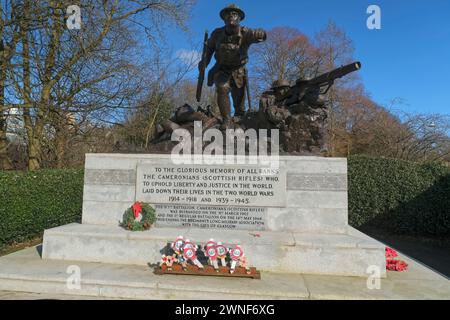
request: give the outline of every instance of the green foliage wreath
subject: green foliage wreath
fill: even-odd
[[[131,207],[126,210],[123,216],[121,226],[128,230],[135,231],[142,231],[147,230],[153,225],[156,220],[155,210],[152,206],[147,203],[141,203],[137,202]],[[139,220],[135,219],[135,206],[141,209],[140,211],[141,219]]]

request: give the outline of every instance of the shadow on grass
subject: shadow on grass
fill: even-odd
[[[37,237],[37,238],[22,242],[18,243],[16,243],[3,247],[0,251],[0,257],[8,255],[13,253],[30,247],[41,246],[42,241],[42,237]],[[41,254],[42,248],[41,251],[37,251]]]
[[[361,231],[411,257],[430,267],[450,279],[450,174],[444,176],[439,179],[429,188],[414,198],[408,201],[400,202],[392,209],[387,209],[384,214],[377,216],[358,228]]]
[[[41,258],[42,260],[42,247],[43,247],[41,243],[40,245],[36,246],[36,250]]]
[[[422,263],[444,276],[450,279],[450,245],[443,243],[439,240],[432,239],[414,236],[408,236],[392,234],[388,233],[385,231],[368,227],[359,228],[359,230],[410,257]]]

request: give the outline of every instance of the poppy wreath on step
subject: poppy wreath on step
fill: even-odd
[[[388,247],[385,248],[386,266],[387,271],[397,271],[401,272],[407,270],[408,264],[401,260],[399,260],[393,259],[398,257],[398,253],[393,249]]]
[[[153,207],[147,203],[136,202],[129,208],[125,212],[123,216],[121,226],[129,230],[134,231],[142,231],[147,230],[153,225],[156,220],[156,216],[155,211]]]

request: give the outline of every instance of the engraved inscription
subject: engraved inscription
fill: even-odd
[[[286,173],[284,168],[271,169],[252,166],[178,166],[169,164],[147,165],[143,164],[137,167],[137,185],[136,200],[164,204],[195,204],[221,206],[281,207],[285,207],[286,203]]]
[[[157,216],[156,227],[182,227],[205,228],[244,230],[266,230],[267,208],[249,207],[229,207],[213,206],[191,205],[174,205],[156,204],[155,208]]]

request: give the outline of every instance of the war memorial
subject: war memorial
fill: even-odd
[[[154,152],[145,154],[86,154],[85,162],[82,224],[75,223],[46,230],[39,259],[31,252],[23,258],[34,272],[27,272],[25,266],[16,266],[21,257],[3,262],[0,289],[121,298],[187,298],[191,299],[228,298],[288,298],[293,299],[318,298],[378,298],[403,297],[400,293],[370,293],[366,286],[367,278],[374,273],[383,281],[386,277],[385,245],[348,226],[347,159],[326,157],[326,93],[335,81],[363,67],[359,61],[308,79],[298,79],[294,84],[279,78],[260,98],[258,111],[245,107],[249,84],[246,67],[249,46],[266,40],[264,29],[252,29],[239,25],[245,17],[244,11],[232,5],[219,12],[226,25],[206,35],[199,73],[197,100],[201,100],[202,86],[215,86],[220,115],[213,114],[208,107],[180,106],[169,119],[158,125],[158,136],[153,145]],[[313,294],[305,282],[304,275],[309,275],[312,283],[322,283],[317,276],[338,277],[341,286],[361,284],[361,293],[350,295],[327,292],[326,288]],[[81,291],[67,288],[67,266],[81,267]],[[258,279],[242,279],[238,285],[232,277],[216,277],[221,273],[238,276],[238,266],[247,269],[240,276],[258,272]],[[156,221],[147,225],[143,221],[143,204],[150,205]],[[209,267],[217,270],[203,277],[184,276],[182,271],[194,273]],[[183,266],[178,275],[154,274],[155,270],[162,268],[169,273],[177,263]],[[126,210],[134,214],[130,223],[123,223]],[[424,268],[418,267],[417,274],[435,277]],[[205,70],[214,57],[216,63],[205,78]],[[132,231],[134,223],[142,227],[144,231]],[[232,116],[230,95],[235,110]]]
[[[200,138],[209,133],[235,138],[244,148],[234,147],[222,150],[229,142],[216,143],[213,147],[214,151],[205,155],[204,142],[189,136],[178,143],[186,149],[179,153],[174,145],[171,154],[86,154],[82,223],[64,226],[45,231],[42,258],[123,264],[146,264],[159,261],[163,247],[181,234],[197,244],[213,238],[225,243],[241,245],[247,253],[250,264],[263,271],[357,276],[366,276],[366,269],[372,265],[379,267],[385,276],[384,248],[368,238],[360,238],[349,234],[347,222],[347,171],[346,160],[312,156],[279,155],[273,146],[279,145],[276,135],[282,127],[281,146],[287,149],[296,129],[296,122],[303,124],[303,145],[297,145],[297,152],[320,153],[324,146],[321,128],[325,127],[324,118],[315,114],[324,113],[322,87],[330,87],[336,79],[360,68],[360,62],[338,69],[314,79],[298,80],[294,87],[280,81],[261,98],[261,106],[257,114],[246,114],[244,107],[248,79],[245,68],[248,46],[266,40],[265,30],[240,27],[239,22],[246,16],[240,8],[230,6],[220,12],[227,26],[215,30],[204,44],[204,54],[199,64],[200,78],[197,96],[200,99],[204,72],[215,52],[216,64],[208,73],[208,84],[216,87],[221,119],[204,114],[195,122],[198,112],[186,105],[176,112],[177,118],[185,116],[184,127],[173,129],[168,144],[173,145],[183,133],[189,132],[188,127],[194,121],[194,131],[202,122],[210,125],[200,128]],[[119,225],[124,211],[135,201],[151,203],[156,211],[156,222],[154,228],[137,234],[122,229]],[[264,155],[261,148],[252,153],[252,146],[259,145],[262,135],[251,140],[251,133],[267,132],[266,167],[261,163]],[[234,118],[230,110],[230,92],[234,103]],[[244,135],[238,136],[235,131],[245,129]],[[180,157],[180,164],[176,164],[174,153]]]

